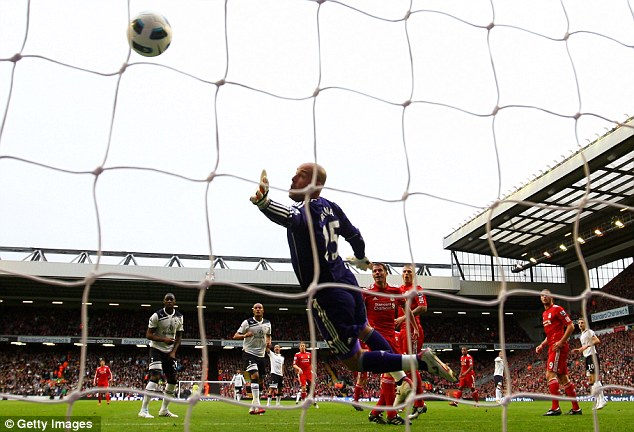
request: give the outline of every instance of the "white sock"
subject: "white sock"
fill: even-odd
[[[502,393],[501,389],[497,388],[496,389],[496,399],[501,400],[502,398]]]
[[[251,387],[253,398],[252,405],[260,405],[260,400],[259,396],[260,396],[259,388],[259,384],[255,384],[253,383],[252,382]]]
[[[165,387],[164,395],[167,396],[174,397],[175,393],[174,391],[176,386],[176,384],[171,384],[167,383]],[[166,411],[170,402],[168,399],[164,398],[162,404],[160,411]]]
[[[301,397],[301,393],[299,392],[298,391],[296,398],[296,402],[300,402],[299,401]]]
[[[148,407],[151,396],[145,395],[144,395],[142,403],[142,406],[141,411],[148,411]],[[158,384],[150,380],[146,386],[146,390],[151,391],[155,391],[158,386]]]
[[[395,382],[399,382],[400,380],[406,376],[405,372],[401,370],[402,371],[390,372],[389,373],[393,378]]]
[[[276,399],[276,405],[280,405],[281,401],[281,396],[277,396]]]
[[[267,399],[267,406],[270,406],[271,399],[270,395]]]

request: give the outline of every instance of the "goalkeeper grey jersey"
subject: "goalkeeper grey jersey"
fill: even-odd
[[[243,339],[243,351],[245,352],[261,358],[265,357],[266,351],[266,345],[267,341],[266,336],[271,336],[271,324],[269,320],[264,318],[259,322],[255,320],[256,319],[252,317],[243,321],[237,333],[244,334],[250,331],[253,333],[253,337]]]

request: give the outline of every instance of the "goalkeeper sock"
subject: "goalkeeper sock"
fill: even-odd
[[[392,348],[382,335],[378,332],[373,329],[363,342],[365,342],[372,351],[383,351],[392,352]]]
[[[381,373],[393,371],[398,371],[403,369],[402,358],[406,357],[399,354],[394,354],[388,351],[368,351],[361,354],[360,361],[361,370],[364,371],[376,373]],[[412,357],[416,356],[409,356]]]

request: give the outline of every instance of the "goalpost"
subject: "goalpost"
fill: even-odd
[[[215,397],[216,396],[233,397],[230,392],[231,386],[231,381],[206,381],[178,380],[177,397],[180,399],[186,399],[188,398],[197,391],[201,393],[201,398]]]

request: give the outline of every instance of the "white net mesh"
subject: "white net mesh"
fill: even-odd
[[[282,196],[298,163],[315,160],[329,169],[328,196],[345,207],[349,218],[361,228],[368,245],[367,256],[406,262],[445,261],[441,238],[467,209],[491,213],[506,202],[507,192],[614,128],[623,126],[632,113],[634,24],[630,1],[572,2],[265,1],[136,2],[30,1],[0,3],[0,211],[0,237],[5,245],[43,244],[52,247],[103,250],[189,251],[254,256],[288,256],[282,232],[269,226],[248,201],[261,168],[267,168],[273,193]],[[175,33],[171,48],[161,56],[147,60],[129,52],[124,33],[130,16],[143,9],[157,9],[170,19]],[[61,287],[84,286],[83,303],[89,302],[92,283],[105,275],[100,266],[109,260],[99,255],[89,276],[73,284],[50,278],[33,278]],[[620,207],[593,194],[588,180],[588,194],[565,207],[541,204],[545,208],[582,213],[591,202]],[[161,279],[166,284],[199,290],[199,305],[214,282],[213,269],[195,285]],[[504,303],[509,296],[536,293],[519,290],[510,292],[504,283],[494,304],[499,305],[502,336]],[[581,302],[584,312],[593,295],[588,282],[578,297],[557,297]],[[477,305],[485,303],[440,293],[429,295]],[[270,297],[267,291],[235,283],[235,288]],[[198,309],[199,331],[204,342],[204,309]],[[74,402],[88,390],[68,395],[68,413]],[[85,377],[86,345],[82,346],[81,377]],[[633,300],[601,294],[626,305]],[[203,371],[208,367],[207,352],[203,349]],[[311,344],[318,340],[311,322]],[[81,321],[87,322],[87,308],[84,304]],[[199,401],[195,396],[188,401],[190,409]],[[82,338],[90,336],[88,326],[83,327]],[[303,295],[276,294],[294,299]],[[316,285],[305,296],[315,295]]]

